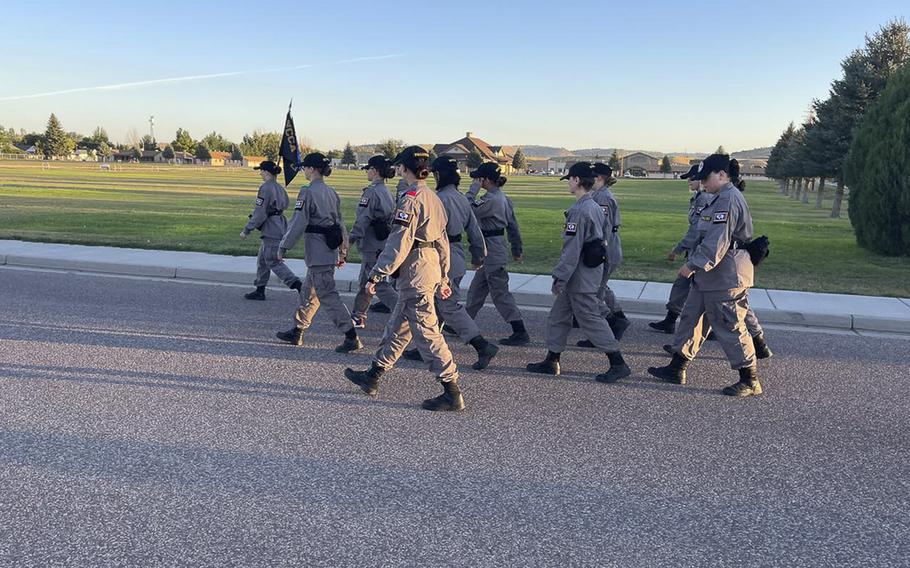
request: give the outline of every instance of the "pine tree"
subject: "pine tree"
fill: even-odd
[[[483,158],[477,148],[473,148],[466,158],[466,163],[469,169],[475,169],[479,167],[483,162]]]
[[[660,173],[670,173],[672,170],[670,159],[668,155],[665,155],[662,159],[660,166]]]
[[[516,151],[513,157],[512,163],[512,167],[517,171],[522,172],[527,169],[527,162],[524,154],[520,146]]]
[[[621,168],[621,161],[618,155],[618,151],[614,150],[609,160],[608,164],[615,174],[617,173],[621,174],[620,170]]]
[[[723,146],[724,145],[720,145],[715,152],[717,154],[727,154],[727,152]]]
[[[167,145],[169,146],[166,146],[163,152],[163,157],[167,160],[172,160],[175,158],[175,154],[174,150],[171,145]]]
[[[347,165],[356,165],[356,155],[349,141],[345,147],[341,159],[341,163]]]
[[[43,140],[42,147],[44,156],[48,159],[56,157],[64,157],[69,154],[68,139],[57,117],[52,113],[49,118]]]
[[[187,131],[182,128],[178,128],[176,132],[175,138],[171,145],[175,151],[193,153],[196,149],[196,143]]]
[[[236,161],[243,161],[243,155],[240,148],[236,144],[232,144],[231,149],[231,160]]]
[[[206,161],[211,160],[212,157],[209,148],[203,143],[198,143],[195,152],[195,157],[200,160]]]

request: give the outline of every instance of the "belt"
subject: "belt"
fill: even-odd
[[[283,210],[275,210],[277,211],[269,212],[268,215],[271,216],[283,215]]]
[[[503,236],[505,233],[504,229],[492,229],[494,230],[482,231],[483,236],[486,238],[497,236]]]
[[[308,225],[305,229],[306,233],[328,234],[332,226],[328,227],[315,225]]]
[[[456,235],[447,235],[449,243],[457,242],[461,242],[462,240],[462,236],[463,235],[460,234]]]

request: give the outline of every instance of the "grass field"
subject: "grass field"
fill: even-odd
[[[238,235],[251,211],[259,179],[255,172],[239,169],[180,166],[125,165],[122,171],[101,172],[97,164],[52,163],[50,169],[43,169],[40,162],[0,162],[0,238],[158,249],[187,250],[240,255],[255,255],[259,239],[239,240]],[[758,287],[910,297],[910,258],[877,257],[857,246],[848,219],[828,219],[828,209],[817,210],[782,196],[772,182],[750,182],[746,195],[754,217],[756,235],[768,234],[773,252],[757,273]],[[683,181],[657,180],[623,180],[615,187],[623,212],[622,236],[625,259],[616,276],[621,279],[672,281],[678,263],[668,263],[664,257],[685,231],[688,194]],[[525,243],[525,262],[511,267],[517,272],[549,273],[559,253],[564,210],[573,202],[563,183],[552,177],[516,176],[504,187],[515,204]],[[327,180],[340,194],[349,227],[365,178],[362,171],[337,171]],[[292,203],[303,180],[301,175],[289,191]],[[293,250],[289,256],[301,257],[302,250]]]

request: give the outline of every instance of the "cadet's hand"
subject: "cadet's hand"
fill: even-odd
[[[519,263],[521,263],[523,260],[523,255],[524,254],[520,253],[516,255],[513,255],[513,260]]]
[[[245,239],[247,238],[247,234],[245,231],[241,231],[240,236],[241,239]]]
[[[679,276],[685,278],[689,278],[693,275],[695,271],[685,264],[679,269],[678,274]]]
[[[551,290],[553,295],[557,296],[565,291],[565,286],[566,286],[565,282],[558,280],[554,280]]]
[[[341,268],[346,264],[346,258],[340,258],[336,264],[336,267],[340,269]]]
[[[286,253],[286,249],[280,249],[280,247],[277,254],[277,258],[279,261],[283,261]]]
[[[675,261],[677,257],[677,254],[674,249],[668,254],[667,259],[669,261]]]
[[[443,286],[441,286],[439,290],[439,294],[442,299],[448,299],[452,294],[452,289],[447,285]]]
[[[372,282],[367,282],[367,283],[364,287],[365,292],[371,296],[376,294],[376,284]]]
[[[472,263],[472,267],[475,271],[476,270],[480,269],[483,265],[482,261],[481,263]]]

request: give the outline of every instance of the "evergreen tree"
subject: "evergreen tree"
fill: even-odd
[[[466,163],[469,169],[475,169],[479,167],[483,162],[483,158],[477,149],[478,148],[473,148],[466,158]]]
[[[175,153],[173,148],[171,145],[167,145],[169,146],[166,146],[163,152],[163,157],[167,160],[173,160],[175,157]]]
[[[211,151],[227,152],[231,151],[233,144],[219,133],[212,131],[203,138],[201,142],[207,146]]]
[[[622,174],[621,169],[621,161],[618,155],[618,151],[614,149],[609,160],[608,164],[615,174],[620,175]]]
[[[769,177],[779,181],[782,193],[787,194],[789,189],[789,180],[785,173],[784,163],[786,159],[786,154],[791,140],[794,136],[796,131],[794,124],[791,122],[788,127],[781,135],[770,153],[765,170],[765,174]]]
[[[910,255],[910,152],[910,131],[906,128],[910,121],[910,66],[906,66],[892,77],[878,99],[870,106],[859,124],[844,166],[845,179],[850,188],[849,215],[859,245],[872,251],[886,255]]]
[[[196,147],[196,143],[187,131],[182,128],[178,128],[176,132],[175,138],[171,145],[176,152],[187,152],[191,153],[195,152]]]
[[[666,155],[661,159],[660,170],[661,173],[669,173],[672,171],[670,159],[668,155]]]
[[[52,113],[48,120],[46,129],[42,143],[42,150],[45,157],[49,159],[56,157],[66,157],[69,153],[71,140],[68,138],[55,114]]]
[[[512,166],[515,170],[523,172],[527,169],[527,162],[524,154],[521,148],[519,147],[514,154],[512,162]]]
[[[341,159],[341,163],[347,165],[356,165],[356,155],[349,141],[345,146]]]
[[[380,142],[377,148],[377,151],[389,159],[395,158],[400,151],[405,147],[405,143],[401,140],[397,139],[387,139]]]
[[[141,139],[141,145],[142,149],[148,151],[157,150],[157,144],[154,138],[150,135],[144,135]]]
[[[200,160],[206,161],[211,160],[212,157],[209,148],[205,144],[201,142],[197,144],[195,152],[195,157]]]
[[[724,145],[720,145],[715,152],[717,154],[728,154],[723,146]]]
[[[236,144],[232,144],[231,149],[231,160],[236,161],[243,161],[243,155],[240,148]]]

